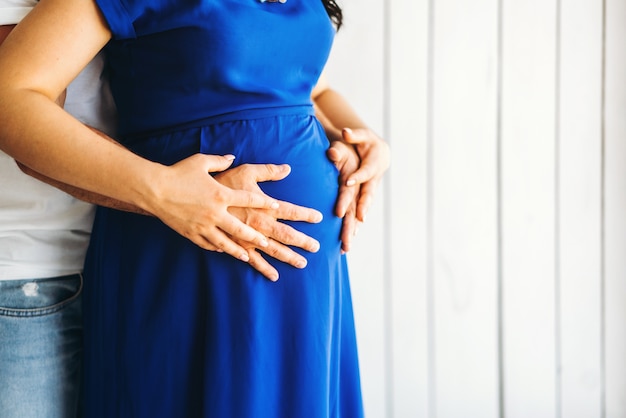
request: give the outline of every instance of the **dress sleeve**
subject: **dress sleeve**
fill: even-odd
[[[141,1],[130,1],[131,4],[123,0],[96,0],[96,3],[100,9],[112,33],[113,39],[132,39],[137,37],[134,24],[137,15],[135,15],[133,6]]]
[[[161,31],[168,28],[169,24],[172,20],[172,16],[176,16],[182,10],[197,7],[199,1],[195,0],[95,0],[109,26],[114,39],[119,40],[133,39],[144,35]]]
[[[37,0],[0,0],[0,25],[13,25],[19,23],[32,9],[37,4]]]

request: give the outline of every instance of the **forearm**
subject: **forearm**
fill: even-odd
[[[366,124],[357,114],[353,108],[341,94],[329,87],[324,88],[313,96],[313,101],[316,109],[316,113],[330,140],[342,140],[341,130],[345,128],[358,129],[369,129]]]
[[[156,193],[148,179],[153,179],[157,183],[159,165],[143,159],[120,147],[105,140],[73,118],[47,98],[34,92],[21,91],[9,91],[2,89],[4,95],[0,103],[0,148],[38,173],[55,180],[83,190],[97,193],[143,209],[148,211],[149,201]]]
[[[107,197],[98,193],[92,192],[66,184],[43,175],[18,162],[17,163],[20,169],[26,174],[61,190],[80,200],[90,203],[123,211],[132,212],[145,215],[151,215],[150,213],[134,205]],[[102,132],[94,128],[88,127],[94,132],[104,139],[119,146],[120,144]]]
[[[19,168],[26,174],[59,189],[80,200],[93,204],[107,207],[123,211],[131,212],[146,215],[151,215],[151,214],[133,205],[103,196],[97,193],[87,191],[55,180],[45,176],[17,162]]]

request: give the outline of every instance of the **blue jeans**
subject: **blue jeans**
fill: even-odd
[[[77,416],[82,362],[82,330],[81,305],[82,277],[77,275],[47,279],[0,281],[0,415],[4,418],[72,418]]]

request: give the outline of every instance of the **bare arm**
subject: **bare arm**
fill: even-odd
[[[66,184],[43,175],[31,169],[18,161],[16,161],[19,168],[26,174],[62,190],[76,198],[87,202],[122,210],[145,214],[150,214],[136,206],[120,201],[108,197],[94,192],[91,192]],[[14,29],[15,25],[4,25],[0,27],[0,44],[2,44],[11,31]],[[65,89],[55,101],[59,106],[63,107],[66,90]],[[114,140],[98,130],[92,128],[92,130],[107,140],[117,144]]]

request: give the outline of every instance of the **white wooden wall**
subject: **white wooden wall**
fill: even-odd
[[[346,18],[329,63],[330,81],[392,146],[392,167],[351,256],[352,281],[361,359],[364,398],[368,418],[626,418],[626,0],[341,0]]]

